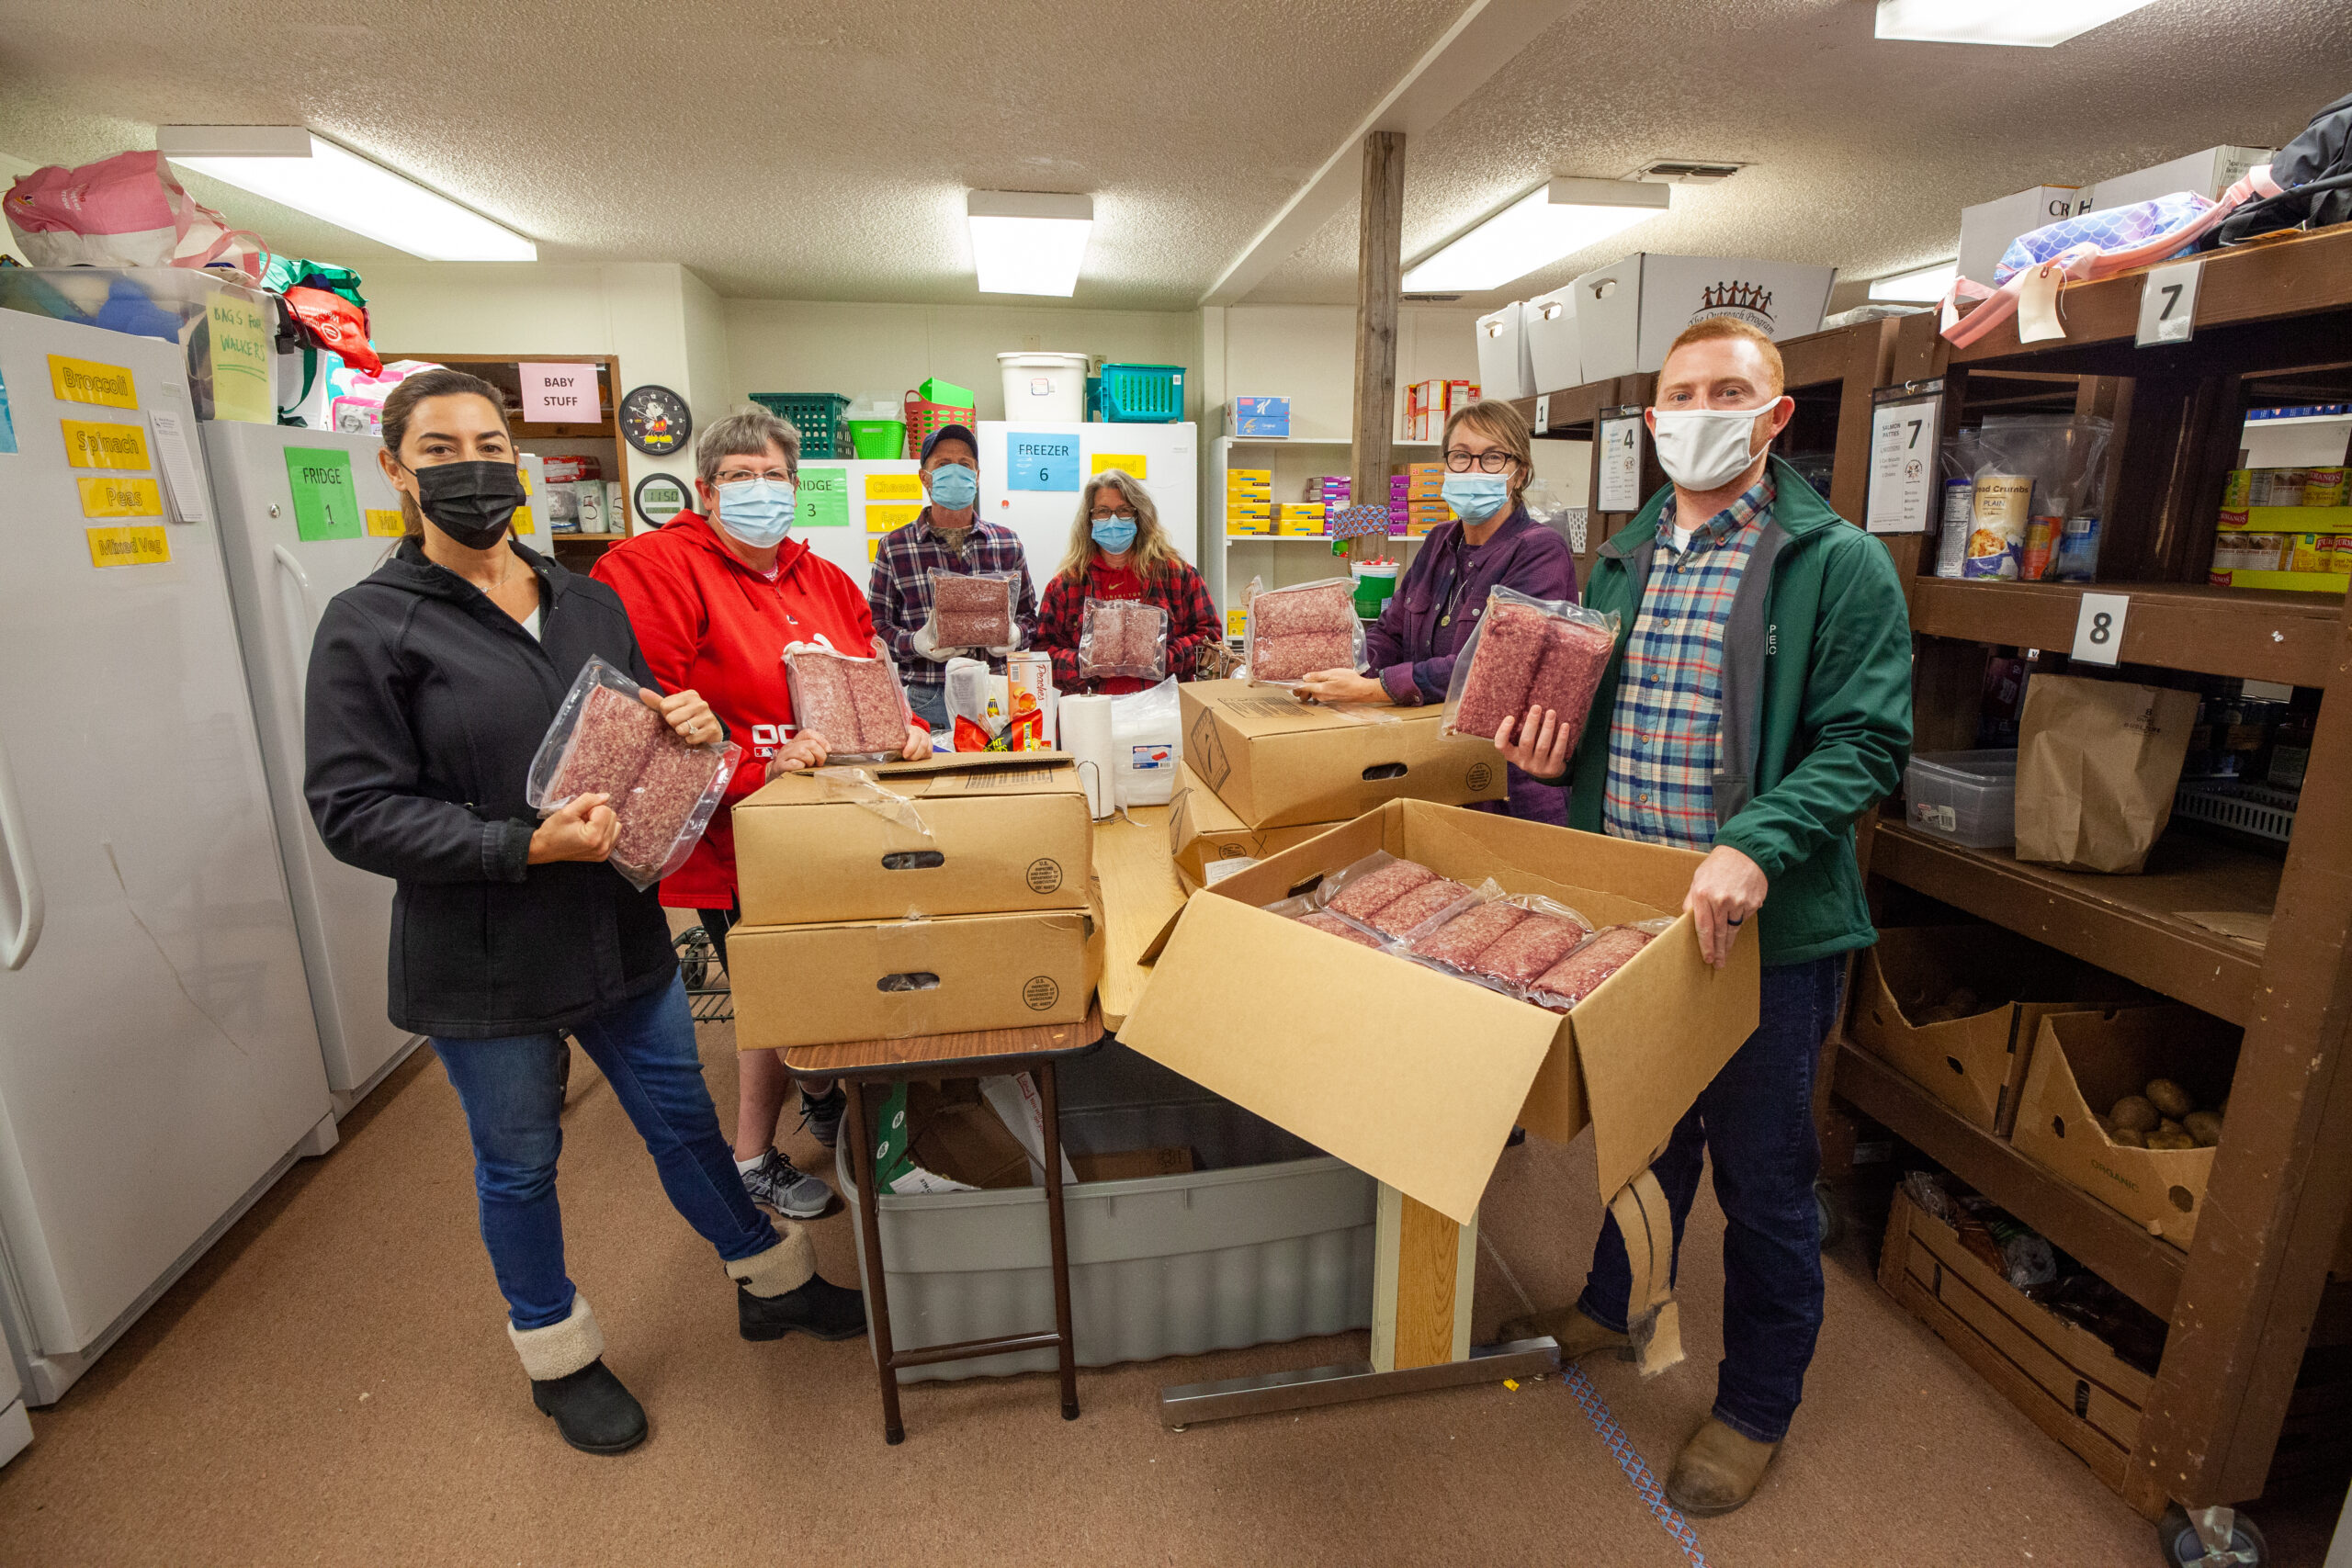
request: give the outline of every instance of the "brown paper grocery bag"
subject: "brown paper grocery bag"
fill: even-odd
[[[2037,674],[2030,679],[2021,716],[2015,818],[2017,859],[2103,873],[2139,873],[2167,822],[2199,700],[2193,692],[2076,677]]]

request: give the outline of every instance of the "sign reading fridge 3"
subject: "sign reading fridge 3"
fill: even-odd
[[[1073,491],[1080,490],[1080,437],[1075,434],[1054,434],[1012,432],[1007,434],[1007,469],[1009,489],[1034,491]]]

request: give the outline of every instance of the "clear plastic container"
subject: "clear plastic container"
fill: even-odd
[[[1986,749],[1913,755],[1906,770],[1905,790],[1907,820],[1913,828],[1971,848],[2001,848],[2014,845],[2017,751],[2006,749]]]
[[[277,424],[279,405],[276,389],[275,310],[269,296],[223,270],[163,267],[0,268],[0,307],[177,344],[186,353],[191,397],[197,419]]]

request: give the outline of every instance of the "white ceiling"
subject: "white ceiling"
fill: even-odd
[[[446,191],[537,240],[546,261],[683,261],[731,297],[977,303],[960,211],[966,188],[1074,190],[1095,196],[1097,227],[1077,306],[1185,310],[1458,14],[1464,0],[973,0],[957,7],[851,0],[641,6],[604,0],[499,8],[431,0],[330,21],[256,1],[51,0],[16,10],[0,42],[0,153],[72,164],[152,143],[157,123],[305,123]],[[1875,42],[1871,0],[1605,0],[1581,5],[1408,150],[1406,252],[1416,256],[1553,174],[1617,176],[1660,156],[1752,164],[1722,186],[1678,189],[1675,211],[1466,306],[1542,292],[1632,249],[1821,261],[1844,268],[1843,306],[1868,277],[1949,257],[1961,206],[2038,183],[2083,183],[2219,142],[2276,144],[2347,85],[2352,10],[2338,0],[2165,0],[2052,51]],[[365,265],[396,253],[193,175],[190,189],[283,251]],[[1251,302],[1353,302],[1353,205],[1250,294]]]

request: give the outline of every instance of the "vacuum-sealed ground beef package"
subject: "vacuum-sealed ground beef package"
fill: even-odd
[[[1325,878],[1322,891],[1324,906],[1355,920],[1362,921],[1411,890],[1436,878],[1436,874],[1417,863],[1396,859],[1380,851]]]
[[[797,728],[820,735],[829,746],[829,760],[883,760],[900,756],[907,739],[910,714],[894,664],[885,656],[848,658],[824,646],[795,643],[784,654]]]
[[[1356,944],[1375,950],[1384,950],[1382,943],[1376,936],[1337,916],[1325,911],[1317,911],[1300,917],[1300,923],[1341,938]]]
[[[1525,988],[1568,954],[1590,934],[1589,926],[1577,918],[1534,909],[1476,957],[1475,972],[1512,987]]]
[[[605,794],[619,825],[610,864],[640,889],[676,871],[698,841],[741,754],[732,743],[687,744],[643,698],[641,687],[599,657],[591,659],[580,671],[534,758],[526,782],[526,799],[544,815],[559,809],[578,794]]]
[[[1089,598],[1084,604],[1078,652],[1080,677],[1090,680],[1124,676],[1155,682],[1166,679],[1169,616],[1161,607],[1133,600],[1101,600]]]
[[[1363,922],[1391,938],[1407,939],[1456,908],[1477,897],[1469,887],[1447,878],[1433,877],[1389,902]]]
[[[989,649],[1012,646],[1016,640],[1014,626],[1020,579],[1013,573],[959,574],[933,569],[928,574],[932,596],[932,630],[933,642],[941,649]]]
[[[1290,683],[1311,672],[1331,669],[1363,670],[1367,643],[1354,606],[1352,579],[1335,578],[1260,592],[1250,601],[1245,637],[1245,659],[1252,681],[1272,683]]]
[[[1562,1011],[1582,1000],[1647,945],[1656,933],[1636,924],[1605,927],[1529,986],[1530,999]]]
[[[1413,942],[1408,950],[1412,955],[1458,970],[1475,972],[1474,964],[1497,942],[1530,916],[1528,911],[1498,899],[1474,906]]]
[[[1523,716],[1533,705],[1555,710],[1575,745],[1613,649],[1619,617],[1593,612],[1565,601],[1542,601],[1500,586],[1490,590],[1487,610],[1453,669],[1442,727],[1445,734],[1492,740],[1504,719]]]

